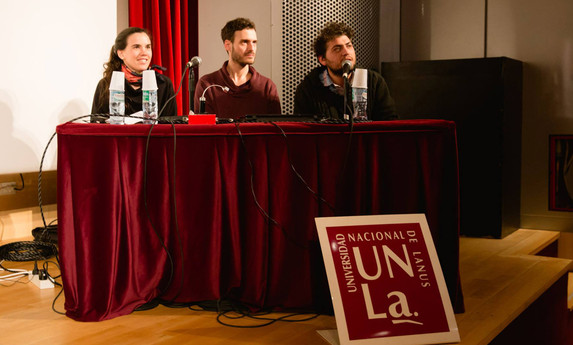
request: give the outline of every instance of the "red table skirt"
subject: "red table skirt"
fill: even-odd
[[[184,303],[228,298],[258,308],[292,309],[325,312],[332,307],[314,221],[314,217],[406,213],[426,213],[455,311],[464,310],[458,273],[459,193],[455,126],[453,122],[438,120],[412,120],[355,124],[350,135],[349,125],[305,123],[254,123],[215,125],[145,125],[65,124],[58,126],[58,210],[60,254],[66,313],[70,318],[83,321],[98,321],[131,313],[137,307],[154,299]]]

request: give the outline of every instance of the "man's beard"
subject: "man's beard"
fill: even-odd
[[[333,68],[332,64],[328,63],[325,65],[327,66],[329,71],[334,75],[341,77],[343,76],[344,68],[343,70],[342,63],[341,63],[339,68]],[[351,72],[354,70],[355,66],[354,66],[350,69],[350,73]]]
[[[337,76],[342,77],[343,73],[343,71],[342,67],[337,69],[333,69],[329,67],[328,66],[329,71],[333,74]]]
[[[243,56],[238,54],[237,55],[233,49],[232,52],[231,57],[234,62],[238,64],[242,67],[244,67],[253,63],[255,62],[247,62],[243,60]],[[245,54],[251,53],[249,52],[245,52]]]
[[[329,67],[328,66],[329,71],[333,74],[339,77],[342,77],[343,75],[343,68],[336,69],[332,69]],[[349,72],[349,76],[353,72],[355,68],[351,68]]]

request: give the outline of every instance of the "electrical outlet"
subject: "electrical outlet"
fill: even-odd
[[[48,279],[41,280],[39,279],[39,275],[31,273],[33,272],[29,270],[28,274],[30,275],[31,279],[31,280],[38,288],[43,289],[54,288],[54,284]]]
[[[0,195],[6,195],[15,194],[16,182],[4,182],[0,183]]]

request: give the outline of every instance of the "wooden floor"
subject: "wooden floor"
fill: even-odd
[[[61,287],[41,290],[25,278],[16,283],[0,282],[0,344],[185,344],[190,343],[206,345],[215,344],[328,344],[316,331],[336,328],[334,316],[322,316],[306,322],[279,322],[260,328],[235,328],[224,326],[218,323],[214,312],[191,310],[187,308],[174,309],[162,306],[101,322],[77,322],[52,311],[52,303]],[[540,231],[521,230],[501,240],[462,238],[460,242],[461,249],[460,266],[463,292],[466,300],[466,313],[455,315],[463,344],[486,344],[519,314],[549,286],[572,267],[570,260],[533,257],[528,254],[533,254],[555,239],[558,233]],[[32,262],[3,262],[4,267],[32,269]],[[256,320],[225,320],[237,325],[257,325]],[[64,312],[62,295],[54,305],[57,310]],[[50,273],[57,274],[56,269],[50,268]],[[269,317],[278,317],[285,314],[273,314]],[[570,296],[573,291],[570,286]]]
[[[233,328],[219,324],[216,319],[217,313],[208,311],[194,311],[187,308],[171,308],[160,306],[150,310],[137,312],[110,320],[99,322],[78,322],[52,311],[52,303],[61,287],[41,290],[25,278],[18,283],[0,282],[0,344],[62,344],[186,344],[190,343],[206,345],[217,344],[298,344],[305,345],[318,344],[323,345],[327,343],[315,330],[336,329],[334,317],[323,315],[309,321],[299,322],[279,322],[260,328]],[[31,270],[34,264],[30,262],[3,262],[3,266],[10,269],[22,268]],[[247,319],[238,320],[224,319],[227,323],[246,326],[261,324],[262,321]],[[63,312],[63,293],[55,304],[56,310]],[[288,314],[275,313],[263,316],[269,318],[277,318]],[[57,275],[59,271],[50,269],[49,273]]]

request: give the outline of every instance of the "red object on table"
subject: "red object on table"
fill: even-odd
[[[216,122],[216,115],[212,114],[213,115],[203,114],[198,114],[196,115],[189,115],[188,118],[188,123],[191,124],[215,124]]]

